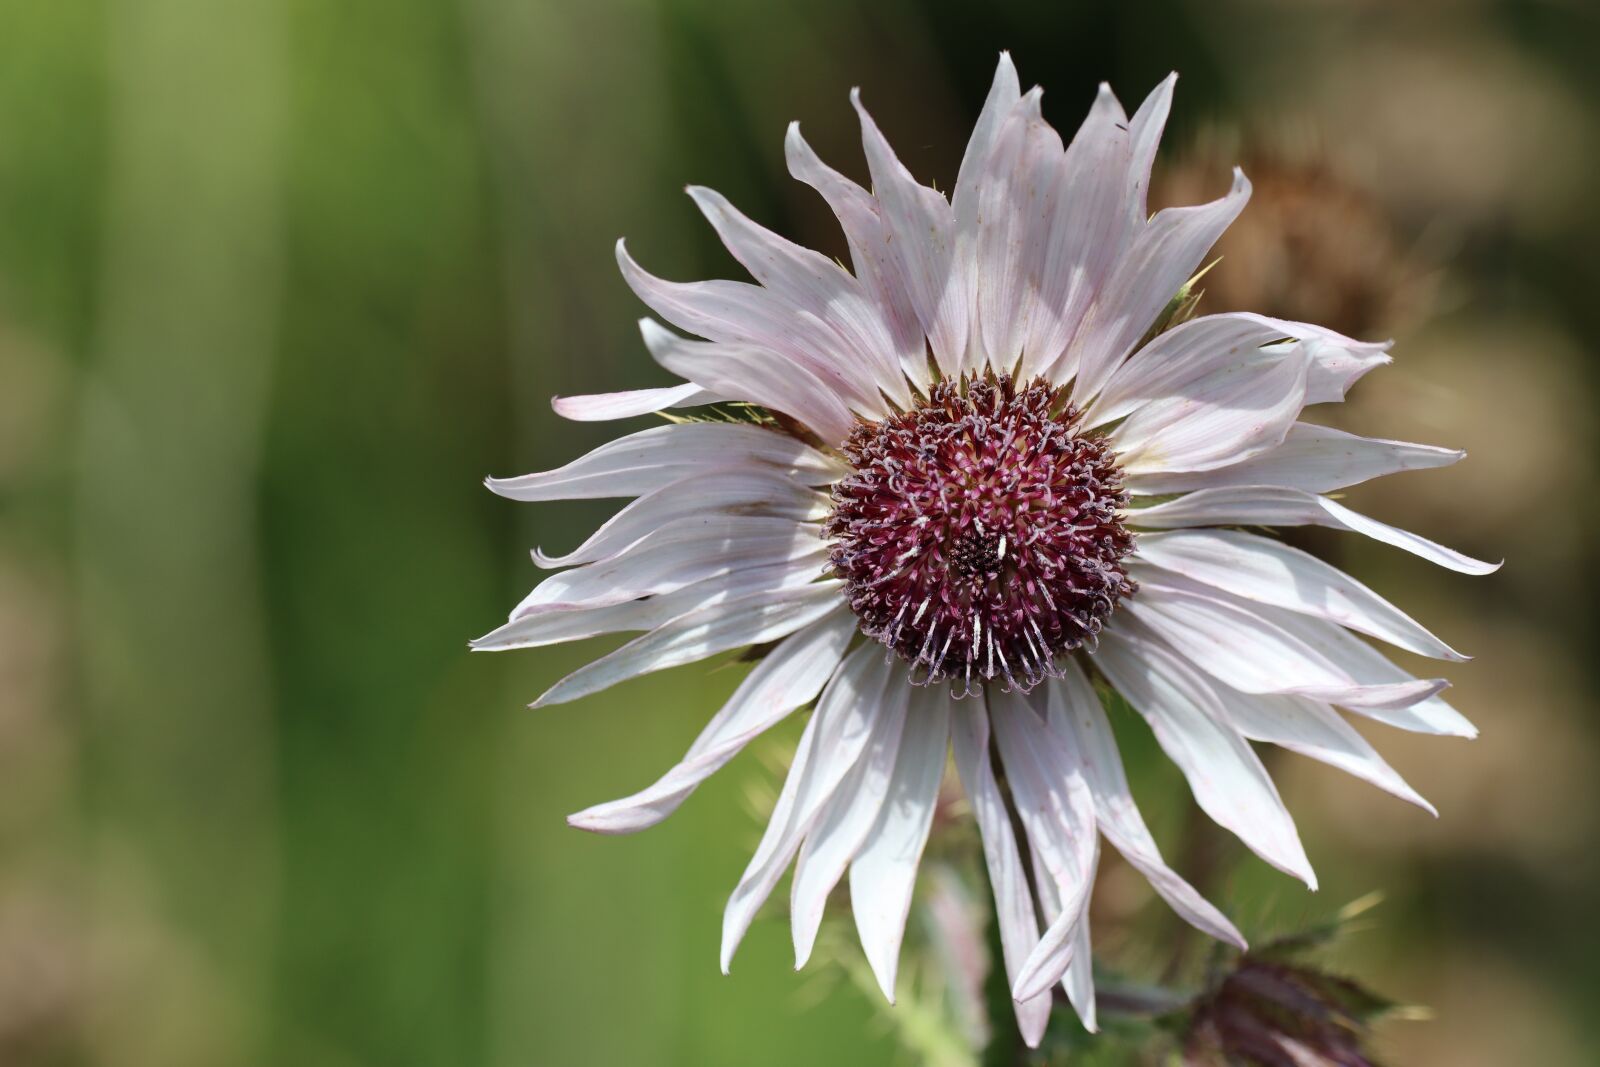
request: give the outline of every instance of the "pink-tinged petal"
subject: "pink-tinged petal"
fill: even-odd
[[[863,753],[871,736],[891,674],[878,648],[868,643],[847,656],[824,691],[804,733],[764,835],[724,910],[721,968],[725,974],[744,934],[829,801]]]
[[[712,341],[751,345],[776,352],[810,372],[856,410],[875,419],[888,411],[870,367],[851,355],[835,329],[812,312],[761,286],[721,279],[685,283],[665,281],[646,272],[630,256],[623,241],[617,241],[616,256],[624,278],[639,298],[664,318],[684,330]]]
[[[898,962],[918,867],[930,830],[947,759],[949,740],[950,696],[938,687],[918,687],[911,693],[907,727],[903,731],[890,785],[878,819],[851,864],[849,880],[852,913],[865,955],[886,998],[894,1003]]]
[[[1325,497],[1292,488],[1268,485],[1202,489],[1151,507],[1131,509],[1125,517],[1131,526],[1149,529],[1165,529],[1220,525],[1296,526],[1317,525],[1359,533],[1459,573],[1478,575],[1494,573],[1502,564],[1477,560],[1411,533],[1373,520]]]
[[[1099,698],[1074,659],[1061,662],[1062,676],[1048,684],[1048,722],[1077,753],[1094,800],[1098,828],[1125,859],[1135,867],[1178,915],[1209,936],[1243,949],[1248,946],[1236,927],[1188,883],[1168,867],[1133,798],[1113,732]]]
[[[1020,83],[1009,52],[1001,51],[990,89],[964,153],[952,195],[952,205],[957,217],[965,224],[976,216],[978,210],[979,186],[986,171],[1000,130],[1020,98]]]
[[[989,756],[990,725],[981,697],[958,701],[952,707],[951,732],[956,764],[980,831],[998,920],[1004,966],[1012,984],[1039,941],[1038,919],[1005,802],[999,788]],[[1037,1047],[1049,1020],[1051,995],[1046,993],[1013,1004],[1024,1041],[1031,1047]]]
[[[1319,617],[1425,656],[1457,661],[1466,659],[1382,597],[1338,569],[1302,551],[1258,535],[1227,529],[1195,529],[1140,535],[1137,544],[1138,560],[1245,599]]]
[[[931,383],[926,339],[897,260],[891,253],[892,232],[882,215],[878,202],[870,193],[822,162],[801,136],[798,123],[789,124],[785,142],[786,159],[792,176],[817,190],[837,216],[849,247],[856,276],[865,291],[877,305],[891,336],[891,348],[904,375],[924,393]]]
[[[534,559],[543,568],[564,567],[611,558],[661,528],[681,519],[717,514],[731,514],[789,519],[799,522],[816,522],[825,517],[829,509],[827,497],[772,469],[746,465],[711,470],[676,480],[640,497],[623,508],[573,551],[555,557],[536,549]]]
[[[537,501],[639,496],[688,475],[729,466],[730,458],[786,473],[802,484],[818,486],[829,484],[848,474],[850,468],[788,435],[761,427],[711,423],[689,423],[654,427],[613,440],[556,470],[502,479],[489,478],[485,485],[500,496],[522,501]]]
[[[881,813],[891,785],[895,765],[905,728],[911,687],[902,664],[895,664],[891,669],[863,754],[831,797],[805,839],[796,862],[791,891],[791,927],[797,970],[810,958],[828,897],[868,838]]]
[[[1073,939],[1070,951],[1071,959],[1061,983],[1073,1008],[1086,1030],[1092,1033],[1098,1032],[1089,914],[1090,895],[1084,895],[1078,918],[1069,921]],[[1044,869],[1042,860],[1035,849],[1031,855],[1041,914],[1047,930],[1063,922],[1065,914],[1060,890]],[[1093,866],[1098,867],[1099,844],[1096,838]]]
[[[714,190],[691,186],[688,191],[729,250],[763,286],[833,327],[844,343],[846,355],[871,369],[877,386],[902,407],[910,403],[911,395],[893,352],[889,329],[877,307],[866,297],[856,279],[827,257],[798,245],[751,221]]]
[[[848,436],[858,421],[838,395],[807,369],[770,350],[747,344],[685,341],[647,319],[641,322],[641,329],[652,356],[660,365],[716,392],[789,415],[814,431],[825,444],[838,447]]]
[[[952,208],[940,193],[917,182],[896,156],[861,102],[859,91],[852,91],[852,101],[860,119],[865,154],[882,216],[892,235],[888,251],[905,286],[940,369],[949,377],[962,372],[969,331],[968,311],[970,302],[967,268],[958,255],[956,222]]]
[[[1304,407],[1308,363],[1303,357],[1287,356],[1276,359],[1262,357],[1196,381],[1185,393],[1149,403],[1135,411],[1107,437],[1113,449],[1120,453],[1119,466],[1130,476],[1177,470],[1209,470],[1249,459],[1280,445]]]
[[[1392,709],[1412,706],[1438,694],[1448,683],[1441,679],[1377,680],[1354,674],[1341,661],[1328,657],[1279,626],[1244,601],[1175,576],[1146,568],[1129,568],[1140,584],[1139,594],[1123,607],[1128,618],[1118,622],[1131,633],[1149,633],[1193,664],[1226,685],[1244,692],[1297,695],[1356,709]]]
[[[720,402],[722,398],[692,383],[684,385],[598,394],[591,394],[552,398],[551,406],[558,415],[572,421],[606,421],[629,418],[658,412],[666,409],[700,406]]]
[[[649,787],[628,797],[591,807],[568,817],[568,823],[577,828],[605,834],[632,833],[656,825],[676,810],[700,784],[728,762],[752,740],[816,697],[838,667],[855,628],[853,616],[842,606],[832,614],[784,639],[755,667],[692,744],[682,761]]]
[[[569,702],[602,690],[629,678],[700,660],[733,648],[763,644],[783,637],[825,616],[842,598],[842,582],[830,580],[799,587],[749,595],[682,615],[565,677],[531,705],[539,707]]]
[[[1257,485],[1275,485],[1316,493],[1330,492],[1400,472],[1449,466],[1466,457],[1463,451],[1414,443],[1361,437],[1332,428],[1308,423],[1295,423],[1279,446],[1229,466],[1203,471],[1142,474],[1128,478],[1128,488],[1132,493],[1153,495],[1185,492],[1198,489]]]
[[[1202,674],[1158,644],[1139,639],[1119,628],[1105,632],[1093,659],[1120,693],[1144,716],[1161,747],[1184,774],[1199,806],[1218,824],[1231,831],[1268,863],[1299,879],[1314,891],[1317,882],[1290,816],[1266,770],[1247,742],[1227,725],[1216,689]]]
[[[1172,99],[1178,75],[1174,71],[1161,81],[1150,93],[1130,121],[1130,170],[1132,185],[1127,222],[1129,229],[1136,230],[1149,220],[1148,204],[1148,192],[1154,160],[1171,107]]]
[[[1185,282],[1195,273],[1207,252],[1248,202],[1251,186],[1241,170],[1235,169],[1232,190],[1221,199],[1200,206],[1164,209],[1140,230],[1102,289],[1074,341],[1076,375],[1072,393],[1073,402],[1082,408],[1094,397]]]

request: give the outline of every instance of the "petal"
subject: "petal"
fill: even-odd
[[[948,755],[950,704],[948,693],[933,687],[918,687],[911,693],[908,725],[902,735],[890,785],[878,819],[850,866],[849,886],[852,912],[866,958],[885,996],[893,1004],[899,954],[910,909],[917,868],[929,834]]]
[[[653,826],[674,812],[700,784],[734,757],[746,744],[816,697],[838,666],[855,628],[854,616],[842,606],[832,614],[784,639],[753,669],[692,744],[683,760],[649,787],[625,798],[591,807],[568,817],[569,825],[594,832],[612,834],[631,833]]]
[[[1020,98],[1020,86],[1018,76],[1008,51],[1001,51],[991,87],[964,153],[952,196],[952,204],[957,217],[971,219],[978,211],[979,188],[1000,130]]]
[[[655,360],[662,366],[718,393],[789,415],[810,428],[828,445],[839,446],[858,423],[844,401],[808,369],[773,351],[748,344],[686,341],[647,319],[640,322],[646,344]]]
[[[1082,921],[1094,877],[1097,842],[1093,799],[1076,758],[1021,695],[1001,692],[991,695],[991,720],[1018,814],[1031,844],[1058,893],[1058,914],[1013,981],[1013,997],[1023,1001],[1045,992],[1066,974],[1078,941],[1075,925]]]
[[[644,537],[677,520],[716,514],[785,518],[800,522],[817,522],[828,514],[827,498],[771,469],[746,465],[706,471],[673,482],[640,497],[622,509],[572,552],[552,557],[537,549],[533,556],[541,568],[564,567],[609,558],[639,543]]]
[[[881,214],[890,232],[889,255],[904,284],[940,369],[949,377],[961,373],[967,340],[969,295],[967,273],[957,256],[955,213],[940,193],[917,183],[896,156],[862,104],[858,89],[850,96],[861,123],[864,149]]]
[[[1362,437],[1316,424],[1296,423],[1279,446],[1229,466],[1203,471],[1142,474],[1128,479],[1129,491],[1142,494],[1168,494],[1213,487],[1259,485],[1279,485],[1315,493],[1330,492],[1403,471],[1445,467],[1466,457],[1463,451],[1413,443]]]
[[[678,617],[563,678],[531,706],[538,707],[569,702],[638,675],[701,660],[728,649],[761,644],[781,638],[821,618],[838,604],[844,583],[835,579],[794,588],[753,594],[700,609]]]
[[[1129,476],[1176,470],[1205,470],[1232,464],[1279,446],[1304,407],[1308,361],[1290,356],[1278,359],[1261,358],[1250,364],[1239,365],[1193,383],[1183,395],[1157,400],[1138,409],[1108,435],[1109,445],[1120,454],[1119,465]]]
[[[1354,708],[1405,708],[1439,693],[1447,684],[1443,679],[1421,680],[1406,677],[1402,680],[1379,682],[1355,675],[1341,661],[1326,656],[1259,611],[1229,595],[1153,571],[1139,569],[1140,592],[1125,605],[1130,630],[1149,633],[1197,667],[1231,687],[1247,693],[1275,693],[1297,695]]]
[[[1076,750],[1095,803],[1096,818],[1101,832],[1135,869],[1139,870],[1157,892],[1182,918],[1212,937],[1245,950],[1247,943],[1234,925],[1190,885],[1166,865],[1132,795],[1111,726],[1098,696],[1073,659],[1061,661],[1062,676],[1048,684],[1049,724]]]
[[[877,308],[866,298],[856,279],[827,257],[796,244],[751,221],[715,191],[693,185],[687,190],[732,254],[765,287],[831,326],[840,336],[849,355],[871,369],[877,385],[902,407],[909,405],[911,397],[904,376],[895,360],[889,330]]]
[[[657,529],[627,551],[616,556],[562,571],[543,580],[515,610],[517,616],[573,605],[600,605],[671,592],[689,585],[741,571],[786,563],[807,567],[827,554],[829,546],[817,525],[789,519],[710,514],[680,518]]]
[[[1329,706],[1302,698],[1258,695],[1221,691],[1227,723],[1252,741],[1269,742],[1327,764],[1366,781],[1437,816],[1437,810],[1410,787],[1396,771],[1384,761],[1372,746]]]
[[[571,421],[605,421],[628,418],[658,412],[666,409],[698,406],[720,402],[722,398],[692,383],[677,386],[552,398],[551,405],[557,414]]]
[[[1139,535],[1136,558],[1186,578],[1245,599],[1323,618],[1424,656],[1459,661],[1466,659],[1382,597],[1336,568],[1304,552],[1265,537],[1234,530],[1198,529]]]
[[[873,418],[888,412],[869,366],[850,355],[836,331],[818,316],[774,292],[752,284],[718,279],[686,283],[670,282],[645,272],[632,258],[620,239],[615,252],[624,278],[640,299],[675,326],[712,341],[745,344],[771,350],[807,369],[855,409]]]
[[[1086,1030],[1093,1033],[1098,1031],[1095,991],[1093,980],[1093,962],[1088,911],[1090,899],[1086,894],[1077,918],[1069,922],[1073,940],[1070,950],[1071,961],[1062,979],[1062,986]],[[1062,921],[1064,914],[1060,891],[1052,879],[1045,875],[1042,861],[1035,850],[1031,856],[1042,917],[1048,930]],[[1094,866],[1098,865],[1098,840],[1096,840]]]
[[[786,159],[792,176],[818,190],[837,216],[850,249],[856,277],[869,297],[877,304],[891,335],[892,349],[905,376],[925,392],[931,382],[927,354],[927,342],[900,268],[891,253],[892,233],[881,214],[877,200],[863,188],[823,163],[801,136],[798,123],[789,124],[785,142]]]
[[[1246,525],[1279,526],[1318,525],[1359,533],[1411,553],[1452,571],[1478,575],[1497,571],[1501,565],[1477,560],[1418,536],[1361,515],[1324,496],[1279,486],[1244,486],[1199,490],[1152,507],[1132,509],[1126,516],[1131,526],[1146,528],[1177,528],[1214,525]]]
[[[714,423],[687,423],[654,427],[616,439],[555,470],[504,479],[488,479],[486,485],[497,494],[514,500],[533,501],[638,496],[691,473],[729,466],[729,458],[787,472],[805,485],[829,485],[849,472],[846,466],[788,435],[757,426]]]
[[[1232,189],[1225,197],[1201,206],[1163,209],[1140,231],[1106,283],[1074,343],[1077,372],[1072,394],[1073,403],[1081,408],[1091,400],[1168,303],[1200,265],[1203,257],[1243,208],[1250,195],[1250,184],[1236,167]]]
[[[1215,822],[1234,833],[1268,863],[1316,888],[1316,880],[1291,818],[1267,772],[1247,742],[1224,723],[1223,710],[1215,689],[1200,673],[1160,646],[1131,636],[1122,627],[1104,632],[1093,659],[1119,691],[1146,719],[1161,747],[1185,775],[1198,804]]]
[[[808,832],[796,862],[791,891],[791,925],[797,970],[809,959],[828,897],[866,840],[879,818],[890,788],[897,756],[905,729],[911,687],[903,665],[896,663],[890,672],[864,752],[824,808],[813,829]]]
[[[808,722],[777,803],[761,841],[725,908],[720,966],[726,975],[733,955],[755,915],[770,894],[829,800],[861,755],[871,736],[890,673],[877,646],[867,643],[847,656],[823,693],[815,713]]]
[[[989,721],[980,696],[955,702],[952,709],[952,741],[957,767],[979,828],[994,898],[1004,965],[1012,983],[1039,941],[1038,919],[1004,799],[997,784],[989,754]],[[1051,997],[1048,993],[1013,1004],[1024,1041],[1031,1047],[1037,1047],[1050,1017]]]

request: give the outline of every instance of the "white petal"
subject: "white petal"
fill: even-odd
[[[747,344],[774,351],[808,370],[855,409],[876,419],[887,411],[869,366],[850,355],[836,331],[818,316],[774,292],[753,284],[718,279],[686,283],[670,282],[647,273],[632,258],[620,239],[615,253],[625,279],[640,299],[675,326],[712,341]]]
[[[776,352],[749,344],[686,341],[647,319],[639,323],[647,346],[657,362],[667,369],[728,397],[755,404],[792,416],[816,432],[826,444],[836,446],[842,443],[857,423],[844,401],[805,367]]]
[[[830,798],[861,755],[871,735],[890,673],[879,647],[869,642],[847,656],[823,693],[815,713],[808,723],[762,840],[725,907],[720,968],[727,974],[733,955],[755,915],[776,884]]]
[[[1139,593],[1123,608],[1131,618],[1124,623],[1131,631],[1148,632],[1207,673],[1241,692],[1299,695],[1352,708],[1406,708],[1437,694],[1448,684],[1442,679],[1378,682],[1354,675],[1344,663],[1321,653],[1264,613],[1273,610],[1249,605],[1230,596],[1161,572],[1138,568]]]
[[[860,101],[859,91],[852,91],[852,101],[860,118],[864,149],[881,213],[892,235],[887,250],[905,286],[940,369],[949,377],[960,373],[967,341],[969,294],[967,272],[957,258],[955,214],[941,193],[918,184],[896,156]]]
[[[514,500],[531,501],[637,496],[692,473],[729,466],[730,458],[787,472],[804,485],[826,485],[848,474],[848,467],[788,435],[760,427],[715,423],[689,423],[654,427],[613,440],[556,470],[503,479],[488,479],[486,485],[497,494]]]
[[[513,615],[507,623],[471,643],[473,650],[488,651],[538,647],[612,633],[651,630],[690,611],[753,594],[809,584],[828,570],[827,560],[819,560],[810,568],[787,563],[733,573],[659,596],[595,606],[573,606],[541,611],[526,615]]]
[[[1074,660],[1068,659],[1061,662],[1062,677],[1049,683],[1048,697],[1049,723],[1076,751],[1095,802],[1096,818],[1101,832],[1134,868],[1140,870],[1158,894],[1183,918],[1207,934],[1244,950],[1247,943],[1234,925],[1190,885],[1166,865],[1132,795],[1111,726],[1098,697]]]
[[[698,406],[720,402],[722,398],[692,383],[677,386],[552,398],[551,405],[557,414],[571,421],[604,421],[628,418],[653,413],[667,409]]]
[[[1071,922],[1073,941],[1070,951],[1071,961],[1062,980],[1062,986],[1086,1030],[1098,1032],[1088,909],[1091,898],[1086,895],[1082,902],[1082,909],[1077,919]],[[1064,913],[1059,889],[1045,871],[1042,860],[1034,850],[1031,857],[1041,914],[1047,929],[1060,922]],[[1098,866],[1098,840],[1096,840],[1094,866]]]
[[[1280,445],[1304,407],[1308,363],[1303,357],[1287,356],[1275,359],[1263,357],[1194,382],[1184,394],[1154,401],[1139,408],[1110,434],[1107,441],[1120,455],[1119,466],[1130,476],[1175,470],[1206,470],[1242,461]]]
[[[1060,188],[1039,282],[1041,299],[1030,324],[1024,374],[1047,374],[1058,383],[1070,380],[1077,368],[1076,340],[1081,326],[1135,232],[1129,223],[1129,180],[1131,153],[1128,118],[1108,85],[1101,83],[1089,113],[1066,150],[1061,163]]]
[[[890,672],[865,750],[824,808],[814,827],[808,832],[796,862],[791,891],[791,925],[797,970],[809,959],[822,918],[827,899],[876,824],[889,791],[906,721],[911,687],[902,664],[896,663]]]
[[[1252,315],[1220,314],[1198,317],[1159,334],[1115,370],[1084,414],[1084,428],[1094,428],[1125,417],[1147,404],[1172,397],[1186,395],[1196,382],[1245,367],[1260,366],[1262,347],[1285,337],[1275,323]]]
[[[1222,691],[1222,703],[1229,725],[1251,740],[1269,742],[1333,766],[1437,815],[1436,809],[1411,788],[1353,728],[1329,706],[1302,698],[1258,695]]]
[[[1378,594],[1336,568],[1304,552],[1268,538],[1240,531],[1221,529],[1196,529],[1139,535],[1136,555],[1139,560],[1242,598],[1326,619],[1424,656],[1459,661],[1466,659]]]
[[[609,558],[639,543],[644,537],[677,520],[715,513],[790,519],[801,523],[821,520],[829,511],[826,497],[769,468],[744,465],[690,475],[644,495],[627,505],[573,551],[556,557],[536,549],[534,559],[543,568],[564,567]]]
[[[1130,510],[1125,518],[1134,527],[1166,529],[1214,525],[1247,525],[1280,526],[1317,525],[1359,533],[1460,573],[1480,575],[1498,571],[1500,564],[1480,561],[1410,533],[1361,515],[1326,497],[1280,486],[1246,486],[1199,490],[1155,506]]]
[[[538,707],[568,702],[601,690],[632,677],[700,660],[725,650],[764,643],[783,637],[818,619],[836,606],[842,593],[842,581],[830,580],[799,587],[749,595],[684,614],[565,677],[531,705]]]
[[[1058,893],[1058,914],[1013,980],[1013,997],[1024,1001],[1046,991],[1067,973],[1077,941],[1075,925],[1082,921],[1093,884],[1097,842],[1093,798],[1075,756],[1021,695],[1001,692],[991,696],[991,719],[1018,814],[1031,844]]]
[[[798,123],[789,124],[785,142],[786,159],[792,176],[816,189],[828,203],[839,220],[850,249],[857,279],[879,308],[892,339],[892,349],[905,376],[925,392],[931,381],[928,367],[927,342],[898,263],[891,254],[892,232],[882,216],[876,199],[864,189],[822,162],[801,136]]]
[[[1018,76],[1008,51],[1001,51],[990,89],[963,156],[952,196],[952,204],[957,216],[965,220],[974,217],[978,210],[979,187],[986,172],[995,141],[1002,126],[1020,98],[1020,86]]]
[[[1186,776],[1198,805],[1218,824],[1230,830],[1268,863],[1316,888],[1316,880],[1291,819],[1270,777],[1246,741],[1224,724],[1223,713],[1215,688],[1200,673],[1160,646],[1144,641],[1134,642],[1118,628],[1104,632],[1093,659],[1123,696],[1145,717],[1161,747]]]
[[[888,793],[876,823],[851,864],[849,882],[852,913],[866,957],[885,996],[893,1004],[899,955],[910,907],[917,870],[929,834],[947,758],[949,741],[950,695],[937,687],[918,687],[912,692],[907,724],[904,730]]]
[[[1073,403],[1081,407],[1091,400],[1168,303],[1200,265],[1203,257],[1243,208],[1250,195],[1250,184],[1236,167],[1232,189],[1224,198],[1200,206],[1163,209],[1139,232],[1100,293],[1075,342],[1077,374],[1072,392]]]
[[[1038,920],[1018,847],[989,756],[989,721],[980,697],[958,700],[952,707],[951,732],[957,767],[980,831],[994,899],[1001,940],[1003,961],[1009,981],[1014,982],[1039,940]],[[1022,1036],[1029,1047],[1037,1047],[1050,1017],[1050,997],[1048,993],[1014,1004]]]
[[[1279,485],[1316,493],[1329,492],[1399,472],[1448,466],[1464,458],[1464,451],[1414,443],[1362,437],[1316,424],[1296,423],[1279,446],[1235,464],[1208,471],[1141,474],[1127,479],[1129,491],[1141,494],[1164,494],[1224,486]]]
[[[1131,232],[1146,224],[1149,217],[1147,202],[1149,184],[1155,156],[1170,110],[1177,74],[1173,71],[1152,90],[1130,121],[1130,174],[1132,181],[1132,194],[1128,199],[1127,224]]]
[[[693,185],[687,190],[733,254],[764,287],[786,298],[836,329],[851,356],[872,369],[877,385],[902,407],[910,403],[911,395],[893,353],[889,329],[876,307],[868,300],[855,279],[832,260],[812,250],[804,248],[751,221],[713,190]]]
[[[615,603],[674,591],[695,583],[741,571],[787,563],[807,566],[827,553],[829,545],[817,525],[786,519],[711,513],[680,518],[661,526],[622,554],[551,575],[533,589],[513,613],[518,617],[558,607]]]
[[[843,605],[834,613],[784,639],[754,668],[692,744],[683,760],[649,787],[628,797],[591,807],[568,817],[569,825],[594,832],[612,834],[631,833],[653,826],[675,811],[699,784],[734,757],[746,744],[816,697],[837,668],[855,628],[855,618]]]

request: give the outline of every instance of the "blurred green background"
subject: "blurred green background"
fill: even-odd
[[[752,754],[731,765],[664,826],[634,839],[598,839],[564,827],[565,813],[639,788],[675,760],[739,673],[692,666],[537,714],[522,706],[594,647],[487,656],[465,652],[537,579],[527,548],[572,546],[609,505],[516,505],[485,493],[479,479],[557,465],[615,431],[556,420],[548,396],[663,383],[635,334],[640,307],[613,268],[615,237],[664,277],[738,276],[680,187],[712,184],[760,221],[835,255],[844,245],[821,200],[784,174],[783,124],[797,117],[823,158],[864,179],[848,88],[856,84],[909,167],[947,189],[1000,48],[1009,47],[1057,126],[1072,130],[1104,78],[1131,108],[1168,69],[1182,75],[1160,167],[1160,195],[1188,202],[1220,193],[1236,159],[1256,178],[1257,197],[1225,244],[1202,311],[1246,307],[1396,341],[1396,365],[1367,379],[1337,420],[1357,431],[1469,447],[1460,467],[1353,492],[1355,505],[1508,566],[1477,582],[1332,536],[1315,542],[1479,659],[1454,671],[1456,702],[1484,731],[1473,743],[1367,732],[1444,815],[1437,822],[1356,782],[1288,757],[1275,764],[1325,888],[1315,897],[1250,861],[1213,887],[1236,916],[1290,923],[1382,887],[1389,900],[1344,957],[1372,985],[1437,1017],[1386,1028],[1380,1047],[1399,1064],[1590,1064],[1600,1060],[1594,584],[1595,322],[1600,96],[1595,10],[1574,0],[1064,3],[622,0],[0,0],[0,1063],[171,1067],[883,1063],[896,1055],[879,1007],[846,987],[821,992],[825,962],[794,975],[783,921],[760,920],[726,979],[715,965],[721,907],[759,833],[747,796],[772,775]],[[1190,811],[1181,784],[1137,738],[1128,753],[1147,813],[1175,856]],[[1112,952],[1149,892],[1109,862],[1095,909]]]

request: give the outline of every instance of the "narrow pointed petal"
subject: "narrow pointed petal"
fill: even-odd
[[[1176,471],[1135,475],[1128,479],[1128,489],[1135,494],[1172,494],[1207,488],[1261,485],[1275,485],[1316,493],[1330,492],[1396,473],[1449,466],[1466,457],[1464,451],[1407,442],[1362,437],[1315,424],[1296,423],[1279,446],[1229,466],[1203,471]]]
[[[771,593],[756,594],[693,611],[675,619],[568,675],[535,702],[534,708],[569,702],[640,675],[700,660],[730,649],[761,644],[781,638],[823,617],[841,601],[843,582],[831,580]]]
[[[692,744],[684,759],[649,787],[625,798],[591,807],[568,817],[568,825],[598,833],[613,834],[632,833],[655,825],[675,811],[699,785],[740,752],[746,744],[816,697],[838,667],[854,629],[854,617],[842,606],[828,616],[784,639],[754,668]]]
[[[806,485],[828,485],[849,471],[839,462],[787,435],[760,427],[710,423],[689,423],[654,427],[616,439],[555,470],[509,478],[487,480],[488,487],[497,494],[514,500],[535,501],[639,496],[660,487],[665,482],[707,469],[728,467],[730,457],[783,471]]]
[[[872,733],[890,673],[878,648],[868,643],[847,656],[821,696],[816,710],[807,725],[764,835],[724,910],[721,968],[725,975],[740,941],[830,799],[861,756]]]
[[[1161,747],[1186,776],[1198,805],[1218,824],[1231,831],[1270,864],[1316,888],[1316,880],[1293,823],[1269,775],[1247,742],[1227,725],[1216,690],[1202,674],[1159,645],[1129,637],[1120,629],[1103,633],[1094,661],[1129,702],[1144,716]]]
[[[1165,570],[1245,599],[1323,618],[1424,656],[1457,661],[1466,659],[1378,594],[1336,568],[1304,552],[1274,540],[1241,531],[1221,529],[1195,529],[1140,535],[1136,558]]]
[[[858,421],[844,401],[808,369],[771,350],[747,344],[685,341],[648,319],[640,323],[644,339],[654,359],[664,367],[719,394],[789,415],[814,431],[823,442],[836,447],[846,439]]]
[[[1075,661],[1069,659],[1062,662],[1062,677],[1050,683],[1048,694],[1049,722],[1077,752],[1095,802],[1096,818],[1101,832],[1132,866],[1139,870],[1175,912],[1202,932],[1243,950],[1247,943],[1232,922],[1167,865],[1133,798],[1113,732],[1099,698]]]
[[[1039,940],[1038,921],[1021,856],[989,756],[990,723],[980,697],[959,701],[952,707],[952,739],[957,767],[979,826],[994,899],[1001,938],[1003,962],[1009,979],[1013,984]],[[1050,1017],[1050,997],[1048,993],[1013,1004],[1022,1035],[1029,1047],[1037,1047]]]
[[[904,731],[911,688],[901,663],[893,667],[862,756],[831,798],[813,828],[808,833],[796,861],[791,894],[791,926],[797,969],[804,966],[812,951],[828,897],[862,847],[878,819],[889,792]]]
[[[935,687],[919,687],[911,693],[907,727],[903,731],[889,791],[876,823],[850,866],[849,885],[852,911],[865,956],[886,998],[893,1004],[900,949],[911,904],[916,875],[932,822],[948,755],[951,697]]]
[[[919,184],[896,156],[861,102],[859,91],[852,91],[852,101],[860,119],[864,148],[879,209],[893,236],[888,251],[905,286],[940,369],[949,377],[961,373],[969,331],[968,310],[970,300],[967,271],[958,260],[956,244],[957,229],[953,210],[940,193]]]
[[[963,156],[952,196],[952,205],[958,218],[971,218],[977,211],[978,187],[985,172],[999,131],[1020,98],[1020,82],[1008,51],[1001,51],[990,89]]]
[[[658,388],[552,398],[551,405],[556,414],[571,421],[608,421],[645,415],[668,409],[701,406],[719,402],[722,398],[691,382],[682,385]]]
[[[1478,560],[1411,533],[1371,519],[1325,497],[1300,490],[1268,485],[1203,489],[1151,507],[1133,509],[1127,513],[1127,522],[1136,528],[1165,529],[1220,525],[1296,526],[1317,525],[1359,533],[1459,573],[1481,575],[1498,571],[1500,564]]]

